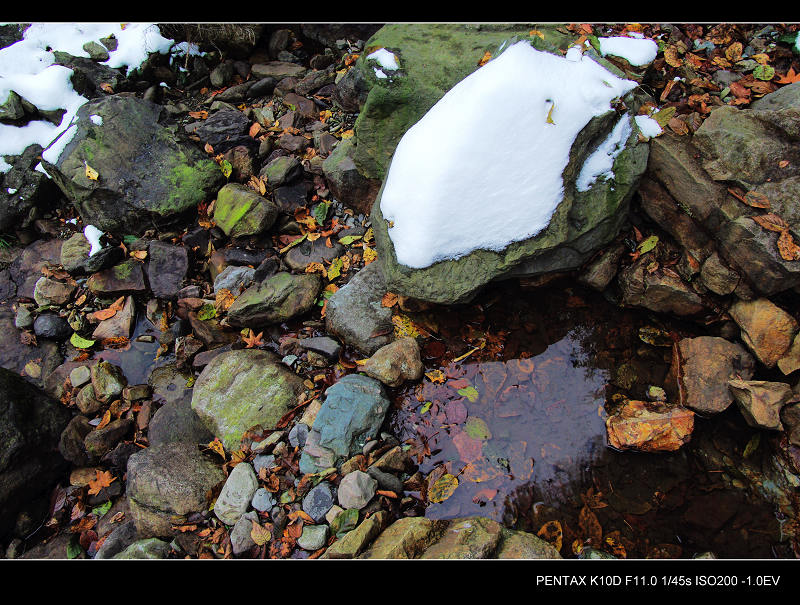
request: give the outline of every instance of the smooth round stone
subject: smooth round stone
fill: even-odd
[[[309,427],[302,423],[298,423],[293,427],[288,436],[289,444],[293,447],[304,447],[309,431]]]
[[[316,523],[320,523],[325,518],[325,514],[329,511],[334,504],[336,499],[336,488],[327,481],[323,481],[315,487],[310,490],[303,500],[302,505],[303,511],[313,518]]]
[[[305,525],[300,537],[297,541],[298,546],[309,551],[315,551],[324,547],[327,541],[328,535],[328,525]]]
[[[277,503],[277,502],[271,493],[264,488],[259,488],[255,493],[251,501],[251,506],[259,512],[265,512],[271,510]]]
[[[91,375],[90,370],[87,366],[78,366],[71,371],[69,376],[71,385],[74,387],[80,387],[86,384],[91,379]]]
[[[256,456],[253,461],[254,470],[257,475],[259,474],[261,469],[264,468],[268,471],[272,469],[275,465],[275,459],[274,455],[268,455],[262,454]]]

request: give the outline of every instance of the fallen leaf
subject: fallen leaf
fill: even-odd
[[[391,292],[386,292],[382,298],[381,305],[384,307],[390,308],[396,305],[398,301],[398,295]]]
[[[262,546],[272,539],[272,527],[270,523],[268,528],[261,525],[253,519],[250,535],[255,545]]]
[[[781,258],[787,261],[795,261],[800,260],[800,247],[794,241],[788,229],[781,231],[777,244]]]
[[[578,521],[579,528],[583,536],[591,540],[591,543],[596,546],[600,546],[602,539],[602,528],[596,515],[588,506],[584,506],[580,511]]]
[[[800,74],[795,73],[793,66],[784,76],[780,76],[774,81],[781,84],[790,84],[800,82]]]
[[[108,319],[114,316],[117,312],[122,310],[125,300],[125,296],[119,298],[107,308],[95,312],[89,315],[100,321]]]
[[[255,335],[252,329],[250,328],[248,336],[244,336],[243,340],[246,344],[246,348],[252,348],[263,345],[264,343],[262,339],[263,335],[263,331]]]
[[[537,536],[541,538],[552,545],[556,550],[560,551],[562,547],[563,533],[562,527],[559,521],[553,520],[555,521],[549,521],[542,526],[537,533]]]
[[[117,479],[108,471],[103,471],[95,470],[96,475],[94,479],[89,481],[89,495],[98,495],[102,489],[110,486],[112,482]]]
[[[491,52],[488,51],[487,50],[479,61],[477,65],[480,67],[484,65],[490,60],[491,60],[492,56]]]
[[[770,231],[779,232],[779,233],[789,228],[789,225],[779,216],[773,213],[769,213],[762,215],[757,215],[749,217],[763,228]]]
[[[89,164],[84,160],[85,169],[85,173],[86,177],[93,181],[97,181],[99,177],[99,173],[94,169],[88,165]]]
[[[428,491],[428,500],[431,502],[442,502],[449,498],[455,491],[459,484],[458,479],[453,475],[448,473],[437,479]]]

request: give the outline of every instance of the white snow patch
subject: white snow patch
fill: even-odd
[[[52,164],[56,164],[61,154],[66,146],[73,138],[77,131],[77,125],[74,124],[69,126],[57,140],[53,141],[50,147],[45,150],[42,155],[43,159]]]
[[[377,68],[373,68],[375,73],[376,77],[380,79],[385,79],[389,77],[381,70]]]
[[[7,188],[7,193],[11,195],[15,194],[17,191],[17,189],[15,188]]]
[[[382,69],[389,71],[396,71],[400,69],[399,65],[398,65],[396,56],[390,51],[384,48],[380,48],[367,56],[367,59],[371,59],[376,61],[380,65]]]
[[[571,46],[567,51],[565,58],[570,61],[580,61],[583,53],[581,46]]]
[[[187,53],[191,56],[203,56],[207,54],[206,52],[201,52],[198,45],[194,43],[185,42],[181,42],[173,46],[171,53],[174,56],[185,56]]]
[[[174,42],[162,37],[154,24],[127,24],[124,28],[118,23],[34,23],[24,31],[22,40],[0,50],[0,101],[5,101],[12,90],[42,110],[67,110],[59,126],[43,120],[32,121],[21,127],[0,123],[0,155],[20,155],[30,144],[38,144],[45,148],[69,127],[76,112],[87,100],[73,90],[70,80],[73,70],[54,64],[54,50],[60,50],[79,57],[89,57],[82,47],[85,43],[114,35],[118,41],[117,50],[109,52],[109,60],[104,63],[113,68],[128,66],[128,72],[142,64],[148,52],[167,53]],[[0,173],[6,173],[12,166],[0,159]],[[47,173],[37,165],[37,170]]]
[[[71,224],[77,224],[77,218],[73,218],[65,221],[66,223]]]
[[[9,171],[9,170],[13,167],[9,164],[0,156],[0,173],[5,173]]]
[[[442,260],[458,258],[478,249],[501,250],[513,242],[531,238],[547,226],[564,193],[562,175],[575,139],[591,118],[611,111],[610,101],[637,86],[635,82],[618,78],[587,56],[575,61],[536,50],[524,41],[515,44],[453,87],[400,140],[388,171],[380,205],[384,218],[392,223],[388,231],[400,264],[419,269]]]
[[[101,250],[102,246],[100,242],[100,238],[104,233],[93,225],[87,225],[84,229],[84,235],[91,245],[91,249],[88,256],[90,257]]]
[[[638,66],[647,65],[655,59],[658,51],[658,45],[653,40],[624,37],[609,37],[607,38],[599,38],[601,52],[603,56],[610,55],[621,57],[628,61],[631,65]]]
[[[579,192],[588,191],[598,178],[603,177],[607,179],[613,178],[614,174],[612,170],[614,161],[619,154],[624,148],[626,142],[632,131],[629,115],[625,115],[619,120],[606,139],[586,160],[576,181],[576,188]]]
[[[656,137],[662,133],[662,129],[659,123],[651,117],[643,115],[635,116],[635,120],[639,129],[644,136],[650,138]]]
[[[89,116],[91,121],[98,126],[103,124],[103,120],[101,116],[94,114],[96,115],[93,115]]]

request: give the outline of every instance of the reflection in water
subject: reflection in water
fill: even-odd
[[[671,348],[652,346],[639,339],[639,327],[653,325],[653,318],[641,313],[620,310],[593,293],[555,290],[527,294],[506,284],[500,294],[486,294],[473,305],[427,318],[435,325],[448,353],[427,358],[428,370],[442,370],[439,378],[399,390],[391,426],[397,435],[413,444],[419,465],[430,486],[447,472],[458,478],[458,488],[442,502],[429,502],[425,512],[428,518],[452,518],[474,515],[487,516],[510,526],[536,532],[549,521],[556,521],[562,536],[562,555],[571,556],[584,545],[632,557],[659,556],[688,556],[711,549],[720,557],[760,557],[789,556],[777,544],[779,537],[777,521],[770,506],[748,500],[743,491],[726,489],[715,474],[699,466],[693,454],[694,442],[673,454],[646,454],[612,451],[606,444],[605,419],[616,392],[640,400],[650,385],[663,385]],[[464,342],[486,345],[459,362],[448,361],[463,353]],[[753,433],[735,414],[730,421],[747,435]],[[681,326],[681,334],[691,336],[692,327]],[[695,433],[706,429],[701,421]]]

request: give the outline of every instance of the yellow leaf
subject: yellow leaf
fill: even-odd
[[[271,530],[261,525],[253,520],[250,534],[253,541],[257,546],[262,546],[271,540]]]
[[[364,248],[363,253],[363,257],[365,265],[367,265],[377,259],[377,253],[374,249],[370,248]]]
[[[147,256],[147,251],[143,250],[139,250],[141,251],[131,251],[130,256],[139,260],[144,260]]]
[[[443,384],[447,378],[442,371],[437,369],[438,370],[433,370],[429,372],[425,373],[425,375],[431,382],[439,384]]]
[[[413,321],[408,317],[402,314],[393,315],[391,322],[395,325],[394,331],[396,338],[412,337],[416,337],[420,336],[420,333]]]
[[[454,476],[450,474],[446,474],[436,480],[429,490],[428,495],[428,500],[431,502],[442,502],[450,497],[455,491],[459,484],[458,479]]]
[[[549,521],[543,525],[537,533],[537,536],[548,542],[558,550],[560,551],[562,546],[563,532],[561,525],[558,521]]]
[[[555,124],[555,123],[552,118],[553,110],[554,112],[555,103],[553,102],[548,112],[548,114],[546,119],[546,123],[551,124]]]
[[[89,481],[89,495],[97,495],[104,487],[109,487],[116,478],[108,471],[103,471],[95,470],[96,475],[95,479]]]
[[[354,131],[351,129],[346,131],[342,132],[341,137],[344,140],[351,138],[354,136]]]
[[[207,447],[213,451],[218,454],[224,459],[226,458],[223,445],[219,439],[220,438],[216,438],[207,444]]]
[[[91,180],[97,181],[99,177],[99,173],[88,165],[89,164],[84,160],[85,170],[85,176]]]

